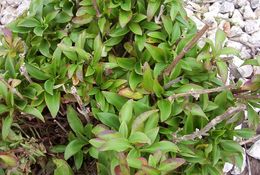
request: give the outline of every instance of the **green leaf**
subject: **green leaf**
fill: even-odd
[[[9,109],[6,105],[0,104],[0,115],[4,113],[9,111]],[[1,94],[1,93],[0,92],[0,94]]]
[[[112,113],[104,112],[101,112],[97,113],[97,116],[100,121],[104,124],[108,126],[117,130],[119,129],[120,124],[118,116]]]
[[[102,92],[104,95],[108,103],[112,104],[113,105],[119,110],[120,110],[123,105],[127,101],[126,98],[123,97],[118,95],[118,94],[112,92],[102,91]]]
[[[160,118],[161,122],[163,122],[167,120],[170,116],[172,107],[171,106],[171,102],[168,100],[159,100],[157,103],[158,106],[160,110]]]
[[[28,114],[32,115],[44,122],[45,122],[44,118],[41,113],[38,109],[27,105],[23,111],[24,112]]]
[[[7,56],[5,63],[5,70],[8,71],[8,72],[10,76],[10,77],[15,78],[16,75],[14,63],[12,58],[8,57]]]
[[[130,23],[129,27],[132,32],[137,35],[142,35],[142,30],[139,24],[137,23]]]
[[[41,53],[43,55],[49,58],[53,57],[52,56],[49,51],[49,46],[50,48],[48,41],[44,39],[43,39],[40,44],[39,49],[39,50]]]
[[[133,116],[133,100],[128,100],[122,107],[119,113],[119,119],[121,123],[124,122],[128,125],[131,120]]]
[[[168,35],[170,36],[172,32],[173,28],[173,23],[170,17],[168,16],[166,16],[162,15],[162,21],[165,29]]]
[[[191,104],[187,105],[187,108],[190,113],[194,116],[199,116],[204,118],[208,120],[208,118],[201,108],[198,104],[190,103]]]
[[[124,28],[131,19],[132,17],[132,11],[128,11],[120,10],[119,15],[119,23],[122,28]]]
[[[74,174],[73,171],[69,165],[65,160],[61,159],[59,159],[53,158],[53,161],[56,166],[56,169],[54,171],[54,175],[72,175]]]
[[[179,150],[177,146],[172,142],[168,141],[159,141],[161,142],[157,142],[147,148],[142,149],[143,152],[146,152],[153,153],[159,150],[165,153],[170,152],[178,152]]]
[[[28,17],[22,20],[18,23],[18,26],[31,28],[32,27],[36,27],[41,25],[41,23],[36,19],[32,17]]]
[[[51,95],[53,95],[53,91],[55,80],[54,79],[50,79],[48,80],[44,83],[44,87],[45,91]]]
[[[2,139],[5,140],[6,140],[6,139],[8,136],[11,129],[11,127],[13,120],[13,116],[9,115],[7,117],[2,119]]]
[[[169,158],[171,159],[167,159],[161,162],[159,167],[158,169],[163,172],[166,173],[166,172],[170,172],[176,169],[182,165],[186,162],[185,159],[181,158]]]
[[[252,126],[257,127],[259,123],[259,116],[252,106],[250,105],[252,104],[248,104],[247,106],[248,118],[249,125]]]
[[[105,142],[105,144],[99,149],[102,151],[111,151],[122,152],[132,147],[127,139],[123,138],[114,138],[116,139],[111,139]],[[91,139],[90,142],[91,144]]]
[[[141,132],[135,132],[131,134],[128,139],[130,143],[136,144],[139,143],[146,143],[150,145],[151,144],[151,140],[150,139],[145,133]]]
[[[219,50],[221,49],[226,38],[226,34],[220,29],[218,29],[216,33],[215,41],[216,49],[217,50],[221,51]]]
[[[241,128],[243,129],[238,129],[231,132],[236,136],[238,136],[243,138],[248,139],[255,135],[256,132],[251,129],[247,128]]]
[[[1,153],[0,156],[0,160],[2,168],[3,166],[5,167],[12,168],[17,166],[18,160],[14,155],[10,154]]]
[[[93,62],[94,64],[98,63],[100,59],[102,54],[103,46],[102,41],[100,35],[97,35],[94,41],[94,55]]]
[[[220,60],[216,62],[218,70],[218,74],[220,75],[221,79],[223,82],[225,84],[227,80],[228,74],[228,68],[227,64],[223,61]]]
[[[79,152],[84,145],[86,145],[86,143],[80,140],[76,139],[72,141],[70,141],[70,143],[66,146],[65,150],[64,155],[65,160],[67,160],[72,156]]]
[[[74,156],[74,160],[77,171],[78,170],[81,168],[84,160],[84,156],[83,151],[81,151],[77,152]]]
[[[242,147],[236,142],[231,140],[222,140],[220,143],[221,146],[225,151],[232,152],[242,153],[243,151]]]
[[[68,105],[67,108],[67,119],[69,124],[71,128],[75,133],[79,133],[83,134],[84,129],[83,126],[83,125],[79,117],[78,118],[78,113],[76,112],[72,106]]]
[[[45,93],[45,101],[48,108],[50,112],[52,117],[55,118],[58,113],[60,105],[60,92],[58,91],[54,91],[53,95],[48,94],[50,93]]]
[[[143,78],[141,78],[143,77],[135,73],[135,71],[133,71],[130,73],[129,80],[129,84],[131,89],[134,90],[135,90],[139,83],[141,83]]]
[[[153,82],[152,71],[148,63],[145,63],[144,65],[143,82],[143,86],[145,90],[152,92],[153,90],[153,85],[151,83]]]
[[[129,130],[128,132],[128,127],[126,123],[127,122],[122,121],[124,122],[121,122],[121,124],[119,128],[119,132],[124,138],[128,138],[128,134]]]
[[[145,46],[148,51],[154,60],[158,62],[165,62],[165,51],[164,53],[163,49],[160,48],[146,43]]]
[[[38,68],[34,66],[27,63],[26,65],[26,69],[29,74],[34,78],[40,80],[46,80],[50,78],[50,75],[48,73],[44,72]]]
[[[147,11],[147,17],[148,21],[151,21],[155,14],[159,8],[161,3],[161,0],[157,0],[155,1],[150,1],[148,2]]]
[[[226,48],[222,48],[218,53],[218,55],[229,55],[230,54],[238,56],[239,55],[239,51],[237,49],[230,47],[224,47]]]
[[[136,117],[137,118],[133,121],[132,128],[132,132],[134,132],[140,130],[143,126],[145,121],[153,114],[159,111],[157,110],[152,110],[144,112],[143,113]]]
[[[200,86],[195,84],[186,84],[184,85],[183,85],[177,89],[176,88],[175,93],[178,93],[176,94],[181,93],[185,93],[191,91],[192,90],[196,91],[194,90],[201,90],[204,88]]]

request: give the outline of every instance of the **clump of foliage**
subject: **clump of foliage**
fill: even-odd
[[[80,174],[123,175],[196,174],[220,174],[224,163],[229,162],[242,166],[242,147],[233,140],[233,136],[248,138],[254,134],[254,130],[260,119],[253,107],[259,107],[259,99],[255,98],[259,92],[259,75],[254,75],[251,80],[243,84],[228,80],[228,67],[223,55],[237,54],[236,50],[224,46],[225,34],[222,30],[217,30],[215,42],[206,39],[203,47],[199,47],[196,43],[204,31],[197,32],[195,23],[188,18],[180,0],[37,0],[33,0],[28,13],[11,24],[4,31],[0,53],[0,113],[1,117],[0,166],[3,168],[0,173],[23,174],[36,173],[62,175]],[[244,111],[247,111],[247,129],[233,129],[245,120]],[[255,65],[260,62],[252,61]],[[230,85],[226,86],[227,80]]]

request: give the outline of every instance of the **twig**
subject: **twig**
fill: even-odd
[[[7,86],[8,89],[19,97],[19,98],[24,99],[22,95],[22,94],[19,93],[16,88],[14,88],[7,83],[2,77],[0,77],[0,81],[6,86]]]
[[[194,133],[187,135],[182,136],[181,138],[177,138],[174,142],[178,142],[188,140],[194,140],[196,138],[201,138],[202,136],[206,136],[208,132],[209,131],[218,124],[227,119],[231,116],[237,113],[246,109],[246,105],[242,104],[236,107],[232,107],[228,108],[226,112],[216,117],[208,123],[205,127],[200,130],[194,132]]]
[[[155,22],[156,24],[160,24],[161,22],[160,21],[162,14],[163,16],[164,9],[164,5],[161,5],[159,13],[157,17],[155,17]]]
[[[195,36],[184,48],[168,67],[166,68],[163,74],[166,76],[169,76],[171,73],[173,69],[177,64],[184,56],[197,42],[208,29],[209,27],[209,25],[205,24],[205,25]]]
[[[96,12],[96,15],[98,18],[102,16],[101,15],[97,4],[96,0],[92,0],[93,6]]]
[[[243,141],[242,141],[238,144],[243,145],[250,143],[252,143],[256,141],[260,140],[260,135],[257,135],[247,140]]]
[[[53,121],[67,134],[67,132],[65,128],[56,120],[54,119]]]
[[[182,79],[182,77],[179,77],[175,79],[170,81],[166,84],[165,83],[164,88],[165,90],[171,87],[172,85],[177,83],[181,81]]]
[[[192,90],[184,93],[174,94],[168,97],[168,100],[171,101],[174,99],[181,97],[186,97],[191,95],[193,96],[197,96],[203,94],[208,94],[216,92],[218,92],[229,89],[230,91],[230,89],[234,89],[237,88],[233,85],[226,85],[228,86],[223,86],[215,88],[210,89],[196,90]]]

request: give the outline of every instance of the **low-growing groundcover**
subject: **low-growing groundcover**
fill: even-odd
[[[222,30],[217,30],[215,42],[206,39],[203,47],[199,47],[196,43],[207,29],[207,25],[198,33],[195,23],[188,18],[180,0],[32,0],[28,14],[18,19],[3,30],[2,43],[0,51],[0,113],[1,117],[0,164],[0,174],[42,174],[69,175],[73,174],[130,175],[191,174],[221,174],[224,163],[229,162],[241,166],[243,159],[242,154],[243,150],[239,143],[233,141],[233,135],[247,139],[254,135],[254,131],[260,118],[253,108],[259,107],[259,94],[260,79],[259,75],[253,75],[250,81],[244,82],[229,80],[227,60],[225,56],[231,54],[237,55],[238,51],[224,46],[225,34]],[[246,61],[246,64],[260,65],[259,59]],[[235,130],[233,129],[241,123],[248,128]]]

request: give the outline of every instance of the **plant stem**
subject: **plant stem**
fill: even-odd
[[[229,89],[230,91],[230,89],[234,89],[237,88],[233,85],[226,85],[228,86],[224,86],[210,89],[196,90],[189,91],[184,93],[174,94],[168,97],[168,100],[171,101],[174,99],[175,99],[179,97],[186,97],[191,95],[196,96],[194,95],[208,94],[216,92],[218,92]]]
[[[168,67],[167,67],[163,73],[165,76],[169,76],[174,68],[177,64],[185,55],[197,42],[208,29],[209,27],[209,25],[205,24],[205,25],[194,37],[184,48]]]
[[[247,140],[243,141],[242,141],[238,144],[243,145],[250,143],[252,143],[256,141],[260,140],[260,135],[257,135]]]
[[[93,6],[96,12],[96,16],[99,18],[101,15],[98,7],[97,2],[96,0],[92,0]]]
[[[209,131],[218,124],[227,119],[231,116],[237,113],[246,109],[246,105],[242,104],[236,107],[232,107],[228,108],[226,112],[216,117],[208,123],[205,127],[198,131],[195,131],[194,133],[182,136],[181,138],[177,138],[174,142],[177,142],[189,140],[194,140],[196,138],[202,138],[200,137],[208,135],[207,132]]]

